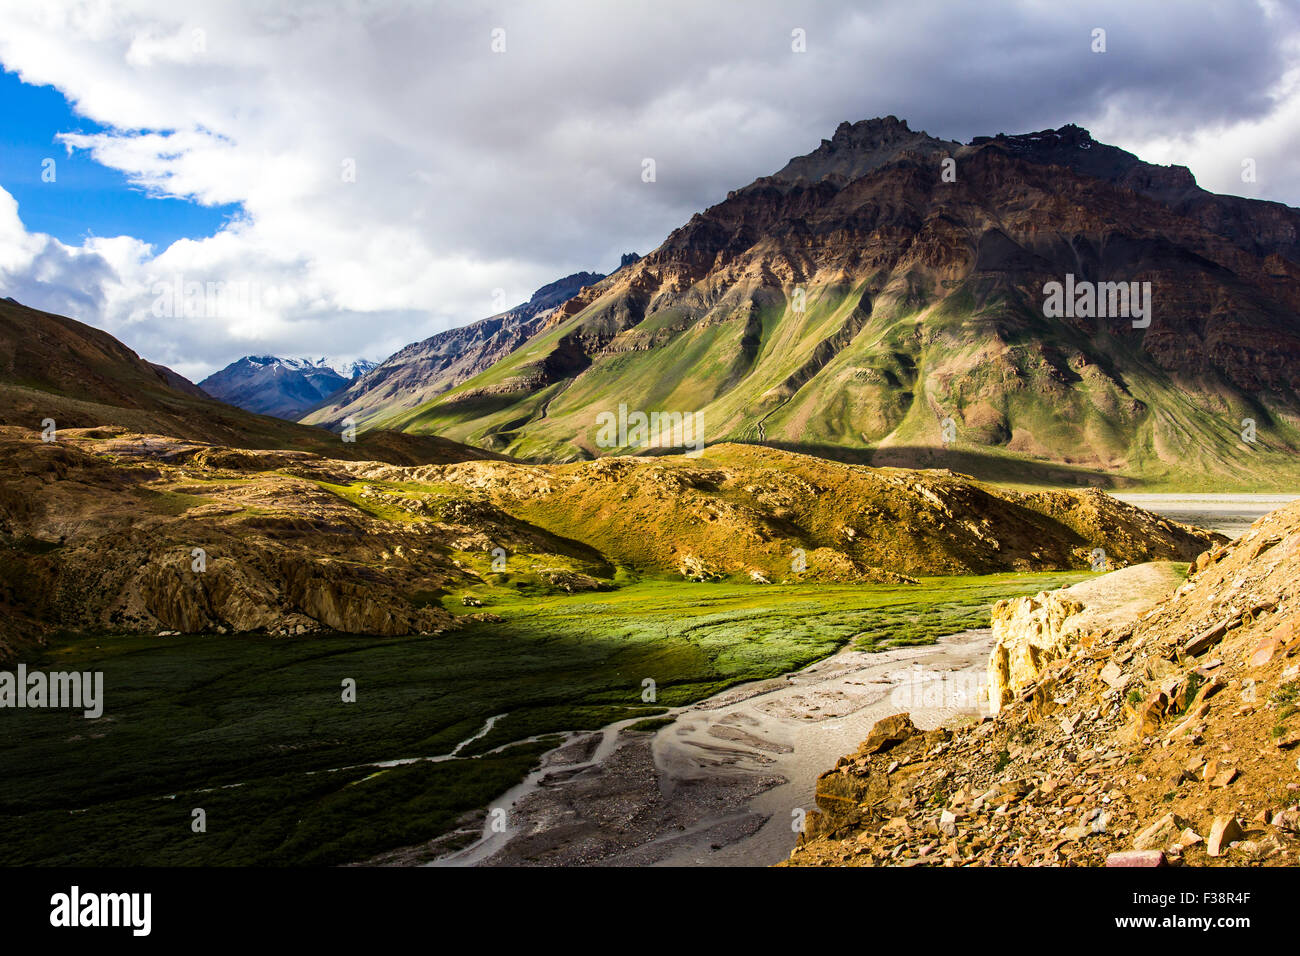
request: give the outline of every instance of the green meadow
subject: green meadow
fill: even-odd
[[[548,597],[502,591],[483,595],[484,607],[501,621],[467,621],[461,630],[429,638],[185,636],[169,638],[111,635],[65,637],[28,662],[29,668],[104,672],[104,716],[88,721],[78,711],[0,710],[0,865],[325,865],[357,861],[447,834],[465,814],[478,815],[530,770],[561,733],[638,717],[654,727],[669,708],[690,703],[737,683],[772,677],[807,665],[847,645],[868,649],[930,642],[942,635],[985,624],[994,599],[1072,584],[1087,573],[1044,573],[925,579],[918,585],[777,585],[641,580],[611,591]],[[454,758],[376,769],[377,761],[447,755],[502,714],[489,733],[465,745]],[[207,832],[192,831],[193,810],[204,810]],[[356,702],[343,702],[343,686],[355,680]],[[655,700],[642,700],[647,680],[654,682]],[[447,598],[448,610],[471,612]]]

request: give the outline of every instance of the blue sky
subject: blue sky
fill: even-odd
[[[85,150],[75,150],[70,156],[65,146],[55,139],[58,134],[71,132],[92,134],[107,132],[107,128],[76,114],[66,98],[54,88],[25,84],[14,73],[0,72],[0,185],[18,201],[20,218],[29,231],[46,233],[74,246],[90,235],[105,237],[131,235],[161,250],[178,238],[201,238],[213,235],[227,218],[238,212],[238,205],[207,207],[187,200],[149,196],[143,188],[132,185],[125,174],[96,163]],[[54,159],[54,183],[42,181],[45,159]]]

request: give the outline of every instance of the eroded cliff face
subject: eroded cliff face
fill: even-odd
[[[1021,691],[1036,681],[1047,665],[1068,653],[1083,634],[1138,618],[1172,594],[1183,579],[1174,566],[1167,564],[1141,564],[1115,571],[1100,578],[1060,590],[996,603],[991,610],[991,625],[996,643],[988,664],[988,700],[991,713],[995,714]]]
[[[1299,502],[1269,514],[1229,546],[1215,545],[1196,558],[1187,581],[1148,610],[1086,624],[1063,603],[1033,601],[1003,610],[1010,691],[998,715],[921,731],[903,714],[888,719],[861,748],[818,779],[816,812],[789,865],[1282,865],[1300,864],[1300,528]],[[1014,671],[1009,661],[1033,643],[1050,649],[1035,661],[1027,649],[1020,653],[1026,667]]]
[[[993,606],[991,623],[996,642],[988,666],[989,705],[994,714],[1013,698],[1014,693],[1036,679],[1046,663],[1059,657],[1063,648],[1068,647],[1078,631],[1073,627],[1067,628],[1067,622],[1083,609],[1082,605],[1058,591],[1007,601],[999,601]]]
[[[439,599],[450,590],[481,584],[491,548],[509,549],[521,580],[557,576],[559,590],[600,585],[583,571],[605,572],[599,554],[519,522],[467,487],[456,492],[391,495],[377,484],[357,482],[358,473],[384,465],[377,462],[343,462],[303,452],[232,449],[109,428],[60,430],[55,442],[46,443],[25,429],[0,428],[3,486],[0,496],[0,603],[5,611],[0,657],[58,631],[306,634],[331,631],[388,636],[441,634],[457,625]],[[482,558],[478,568],[455,557],[464,549]]]

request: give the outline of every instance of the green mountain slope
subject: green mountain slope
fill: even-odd
[[[677,230],[652,254],[559,306],[535,337],[496,364],[422,406],[376,421],[383,427],[440,435],[528,458],[567,461],[648,448],[600,441],[601,416],[627,411],[699,413],[706,442],[761,442],[842,459],[888,465],[943,465],[1002,481],[1259,489],[1292,487],[1300,473],[1297,387],[1300,383],[1300,214],[1288,207],[1205,193],[1178,167],[1152,167],[1073,128],[964,146],[925,137],[892,118],[844,126],[816,152],[739,191]],[[1069,274],[1088,282],[1151,282],[1153,307],[1148,328],[1126,316],[1059,318],[1044,314],[1044,286]],[[945,181],[941,161],[955,159],[956,182]],[[1242,441],[1252,420],[1255,442]]]

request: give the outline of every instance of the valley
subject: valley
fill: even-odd
[[[0,743],[0,814],[6,833],[0,863],[69,865],[332,864],[357,862],[408,848],[404,860],[435,855],[475,837],[490,806],[569,733],[593,730],[616,721],[646,721],[745,682],[778,679],[847,647],[922,646],[945,634],[985,625],[992,600],[1079,580],[1077,573],[927,579],[916,585],[755,585],[646,580],[604,593],[500,599],[489,604],[497,621],[469,622],[461,631],[428,638],[383,638],[340,635],[299,638],[205,635],[165,637],[105,633],[61,637],[31,659],[33,667],[103,671],[106,707],[99,721],[47,710],[6,712],[8,732]],[[207,833],[190,831],[192,809],[206,811]],[[341,681],[356,681],[356,703],[341,702]],[[646,678],[656,681],[655,701],[642,700]]]
[[[55,708],[7,711],[0,741],[0,865],[382,866],[1104,863],[1139,840],[1180,861],[1230,815],[1247,843],[1240,858],[1283,863],[1291,852],[1300,212],[1196,187],[1180,167],[1156,167],[1073,126],[1026,136],[937,140],[892,117],[842,125],[814,151],[694,216],[645,257],[628,254],[610,274],[575,272],[541,288],[526,303],[404,347],[382,363],[245,357],[203,381],[224,402],[119,341],[71,318],[0,300],[0,665],[103,675],[103,713],[91,720]],[[1047,306],[1040,299],[1060,276],[1069,288],[1116,290],[1121,279],[1143,294],[1133,316]],[[1155,809],[1207,817],[1176,839],[1145,840]],[[1221,732],[1253,756],[1191,754]],[[1237,696],[1268,682],[1267,704],[1208,697],[1231,686]],[[1268,803],[1229,787],[1246,771]],[[930,175],[955,156],[956,181]]]

